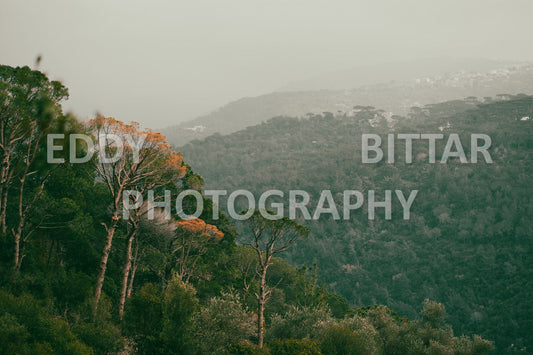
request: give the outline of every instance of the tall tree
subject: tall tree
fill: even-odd
[[[271,291],[267,284],[267,275],[268,269],[273,263],[274,256],[291,248],[299,238],[308,236],[308,232],[307,228],[286,217],[265,218],[265,215],[272,214],[268,211],[263,211],[255,210],[251,217],[246,222],[251,232],[250,240],[244,240],[243,244],[249,246],[257,253],[258,259],[258,265],[256,271],[258,278],[258,292],[256,296],[258,302],[257,307],[257,328],[258,346],[262,347],[264,338],[264,316],[265,306],[270,297]]]
[[[108,223],[102,223],[106,231],[106,242],[102,252],[99,273],[97,279],[94,296],[93,313],[97,311],[103,285],[113,238],[121,217],[123,210],[124,193],[129,190],[139,191],[141,194],[150,189],[178,179],[184,174],[181,155],[171,150],[171,146],[167,144],[165,138],[162,134],[147,130],[140,131],[138,123],[126,124],[113,118],[100,116],[87,122],[87,129],[89,133],[93,134],[100,159],[95,160],[94,168],[102,182],[107,186],[111,199],[111,215]],[[127,259],[131,263],[131,244],[134,240],[130,237]],[[129,274],[129,269],[124,272]]]
[[[28,67],[18,67],[0,66],[0,145],[0,231],[2,235],[6,236],[9,230],[13,238],[13,267],[15,274],[19,270],[24,255],[21,251],[22,243],[36,230],[35,226],[29,227],[28,218],[32,212],[35,205],[42,195],[43,189],[51,171],[52,165],[42,164],[36,164],[36,159],[43,153],[45,144],[45,137],[51,130],[56,120],[63,115],[60,104],[62,100],[68,97],[68,90],[59,82],[50,80],[41,72],[32,70]],[[13,206],[12,221],[8,220],[8,205]],[[28,192],[28,183],[30,179],[35,191]],[[10,199],[10,193],[15,193],[14,199]]]
[[[175,190],[177,179],[181,178],[185,175],[186,169],[184,165],[180,154],[173,151],[169,151],[170,146],[165,142],[165,138],[161,134],[150,131],[145,131],[145,140],[152,141],[157,147],[157,153],[160,155],[158,164],[155,167],[157,173],[147,178],[141,180],[134,186],[140,197],[141,195],[145,202],[149,197],[156,201],[164,199],[166,195],[167,187]],[[149,206],[146,201],[141,208],[130,211],[129,215],[128,224],[129,230],[127,239],[126,256],[123,272],[119,303],[119,319],[123,318],[126,297],[131,293],[136,267],[135,262],[139,252],[137,243],[135,253],[133,253],[133,244],[138,234],[139,224],[142,218],[149,215],[154,206]],[[154,212],[153,218],[144,218],[149,222],[155,219],[156,214],[158,216],[157,220],[165,219],[164,215]]]
[[[177,274],[185,283],[189,282],[190,278],[194,275],[196,266],[198,260],[206,251],[208,244],[220,241],[224,235],[216,226],[205,223],[202,219],[196,218],[192,218],[177,222],[176,237],[171,243],[171,250],[176,258]]]

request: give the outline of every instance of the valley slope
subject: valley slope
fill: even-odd
[[[445,303],[449,314],[449,320],[457,334],[478,334],[495,341],[499,352],[532,349],[531,290],[532,271],[530,258],[533,241],[533,200],[532,162],[533,146],[533,120],[533,96],[519,95],[484,103],[471,99],[434,104],[412,110],[406,117],[392,116],[370,107],[360,107],[347,113],[310,115],[305,118],[278,117],[226,136],[216,135],[181,147],[184,158],[206,181],[206,188],[234,190],[247,189],[254,192],[257,199],[264,190],[277,189],[287,192],[292,189],[305,190],[313,196],[309,205],[316,205],[321,190],[331,190],[340,210],[343,190],[375,191],[380,201],[385,190],[419,190],[409,221],[403,220],[400,213],[387,221],[381,212],[374,221],[368,219],[366,204],[347,221],[336,221],[325,215],[317,221],[301,221],[310,227],[311,238],[301,242],[283,257],[293,264],[318,264],[322,281],[332,291],[342,294],[355,307],[377,304],[386,304],[401,315],[416,318],[420,304],[427,298]],[[428,164],[428,144],[413,144],[414,163],[404,163],[402,146],[398,146],[396,163],[361,164],[361,133],[401,133],[458,133],[464,142],[469,142],[470,133],[486,133],[493,139],[490,151],[494,164],[462,164],[456,161],[445,164]],[[437,160],[444,149],[440,142],[437,146]],[[468,157],[469,144],[463,146]]]

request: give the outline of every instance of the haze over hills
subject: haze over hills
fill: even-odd
[[[205,178],[207,189],[234,191],[240,189],[253,191],[256,202],[263,192],[272,189],[282,190],[286,197],[274,201],[285,203],[289,190],[305,190],[311,195],[309,206],[312,215],[322,190],[332,190],[335,208],[343,215],[343,190],[358,190],[364,195],[364,205],[347,219],[336,220],[326,213],[317,220],[303,221],[310,229],[310,238],[300,243],[284,256],[292,264],[318,265],[321,280],[332,291],[341,294],[355,307],[384,304],[394,309],[402,316],[417,317],[416,305],[426,298],[437,300],[445,305],[455,332],[462,334],[479,334],[495,342],[499,353],[529,353],[533,347],[531,311],[531,255],[533,225],[529,216],[532,212],[533,96],[518,95],[514,97],[502,97],[486,104],[464,99],[430,105],[414,110],[407,116],[391,120],[380,110],[362,107],[349,114],[323,114],[302,118],[278,117],[229,135],[214,135],[202,141],[194,141],[182,147],[183,158]],[[494,163],[462,164],[457,161],[439,164],[446,140],[436,141],[437,164],[428,163],[428,143],[413,143],[413,164],[404,163],[405,145],[396,143],[396,163],[362,164],[362,133],[379,133],[385,143],[387,133],[427,133],[460,134],[466,155],[470,156],[470,134],[482,132],[492,138],[490,153]],[[369,219],[367,192],[374,189],[378,201],[383,201],[386,189],[403,191],[418,190],[409,221],[402,219],[398,202],[393,200],[392,219],[386,220],[382,208],[374,221]],[[221,198],[220,208],[225,208],[225,199]],[[243,203],[237,210],[248,208]]]
[[[418,72],[413,66],[397,65],[383,67],[382,74],[376,75],[374,81],[365,72],[365,67],[346,76],[343,86],[350,85],[345,81],[354,82],[353,88],[338,90],[279,91],[255,97],[244,98],[230,103],[207,115],[163,129],[170,143],[177,147],[181,146],[195,139],[202,139],[215,133],[228,134],[259,123],[276,116],[302,117],[310,113],[314,114],[324,112],[349,112],[355,105],[371,105],[398,115],[405,115],[411,107],[474,96],[479,98],[492,97],[501,94],[533,93],[533,63],[507,63],[487,61],[451,61],[439,64],[432,70],[428,62],[421,62]],[[311,87],[315,84],[305,84],[291,85],[286,88]],[[371,73],[379,72],[377,67],[367,71]],[[327,80],[318,80],[327,88]],[[358,83],[354,77],[354,73],[361,78]]]
[[[304,91],[327,90],[337,90],[352,89],[360,86],[394,82],[410,81],[414,78],[430,77],[461,72],[487,72],[500,68],[527,64],[523,62],[513,61],[493,60],[481,58],[430,58],[389,62],[385,61],[378,63],[358,66],[347,70],[343,70],[333,71],[304,80],[292,82],[276,91]]]

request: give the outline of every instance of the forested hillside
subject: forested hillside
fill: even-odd
[[[350,220],[336,220],[324,215],[317,221],[307,221],[311,236],[286,253],[283,258],[294,265],[317,264],[319,272],[319,280],[327,284],[329,291],[341,294],[354,308],[383,303],[403,316],[416,317],[418,306],[427,297],[446,305],[453,331],[460,334],[478,334],[495,341],[499,353],[529,352],[533,349],[532,328],[532,287],[533,205],[533,165],[533,97],[503,95],[494,99],[479,100],[471,98],[413,108],[406,117],[390,116],[370,106],[358,106],[350,113],[325,113],[304,118],[276,117],[267,122],[226,136],[214,135],[202,141],[194,141],[182,147],[183,156],[205,179],[207,187],[226,190],[249,189],[258,197],[264,190],[277,189],[285,192],[296,189],[308,191],[312,195],[310,205],[316,205],[321,190],[328,189],[333,192],[338,209],[342,211],[342,191],[349,190],[375,191],[383,201],[383,190],[420,190],[411,209],[410,220],[403,220],[395,208],[391,220],[385,220],[382,212],[373,222],[369,220],[365,206],[353,213]],[[388,164],[386,160],[373,164],[361,164],[361,137],[363,133],[380,133],[387,147],[387,133],[459,133],[467,158],[470,154],[470,133],[488,134],[493,141],[489,151],[494,163],[462,164],[456,159],[445,164],[428,164],[428,141],[413,143],[413,164],[405,164],[405,146],[397,142],[395,164]],[[442,154],[445,141],[437,141],[436,156],[438,162]]]
[[[314,265],[294,267],[263,246],[265,241],[292,236],[306,240],[309,229],[292,220],[270,221],[257,214],[248,224],[249,229],[239,235],[227,216],[214,219],[211,200],[202,200],[204,207],[199,218],[178,218],[178,212],[192,213],[198,207],[194,199],[185,198],[179,208],[174,203],[168,219],[162,207],[152,208],[140,200],[176,199],[183,190],[203,190],[203,180],[166,141],[164,135],[101,115],[83,123],[63,111],[61,105],[68,96],[68,89],[58,81],[51,81],[41,72],[25,67],[0,66],[0,298],[0,354],[380,354],[488,354],[494,345],[480,336],[456,337],[447,324],[444,304],[422,298],[416,306],[419,311],[410,321],[382,304],[354,309],[339,295],[331,292],[317,279],[320,272]],[[255,234],[257,243],[244,246],[239,245]]]
[[[363,85],[354,80],[351,86],[343,90],[281,91],[255,97],[246,97],[230,103],[207,115],[164,129],[163,133],[167,136],[170,143],[178,147],[194,139],[203,139],[215,133],[228,134],[261,123],[275,116],[304,117],[308,114],[320,114],[326,111],[336,113],[352,113],[354,105],[371,105],[397,115],[406,115],[412,106],[420,106],[477,95],[481,101],[502,94],[532,93],[533,89],[533,64],[517,65],[496,67],[492,70],[451,71],[440,75],[429,75],[394,81],[389,80],[378,83]]]

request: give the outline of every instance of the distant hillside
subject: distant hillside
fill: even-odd
[[[293,264],[318,264],[322,281],[333,291],[342,294],[356,307],[377,304],[386,304],[404,316],[417,317],[417,306],[427,297],[444,303],[455,331],[461,334],[478,334],[497,343],[498,353],[531,353],[533,346],[531,334],[533,306],[531,296],[533,273],[530,260],[533,246],[533,211],[533,96],[519,96],[481,105],[473,99],[440,103],[413,110],[408,117],[392,117],[370,107],[361,107],[349,114],[327,114],[301,118],[280,117],[226,136],[217,135],[185,145],[182,149],[184,157],[206,180],[206,188],[234,190],[247,189],[255,192],[257,198],[266,189],[302,189],[312,194],[311,206],[315,206],[321,190],[332,190],[338,208],[342,211],[342,191],[349,189],[364,191],[376,190],[382,200],[385,189],[420,190],[407,222],[393,212],[393,219],[387,222],[381,212],[375,221],[369,221],[366,209],[359,210],[349,221],[335,221],[328,216],[305,222],[311,229],[310,239],[299,243],[285,258]],[[403,145],[399,145],[396,154],[397,164],[361,164],[361,133],[387,134],[391,132],[460,133],[462,142],[469,142],[470,133],[486,133],[492,138],[491,154],[494,164],[427,164],[428,144],[413,144],[414,164],[403,164]],[[437,160],[442,153],[443,144],[437,144]],[[507,82],[512,83],[516,75],[510,74]],[[470,148],[468,143],[464,146],[467,156]]]
[[[177,147],[181,146],[195,139],[202,139],[214,133],[228,134],[260,123],[276,116],[302,117],[309,113],[336,112],[349,112],[356,105],[371,105],[399,115],[406,114],[412,106],[422,106],[426,104],[464,98],[468,96],[485,97],[493,97],[499,94],[516,94],[520,93],[533,94],[533,64],[516,66],[503,67],[485,72],[477,72],[465,71],[435,76],[421,77],[405,81],[368,85],[348,90],[329,90],[286,92],[278,92],[251,98],[243,98],[231,103],[208,115],[167,128],[163,131],[170,143]]]
[[[468,72],[489,72],[501,68],[510,67],[526,63],[490,60],[481,58],[428,58],[405,61],[398,61],[377,63],[359,66],[346,70],[334,71],[303,80],[290,83],[276,91],[290,91],[341,90],[350,89],[366,85],[371,85],[383,83],[411,81],[414,78],[431,77],[453,73]]]

